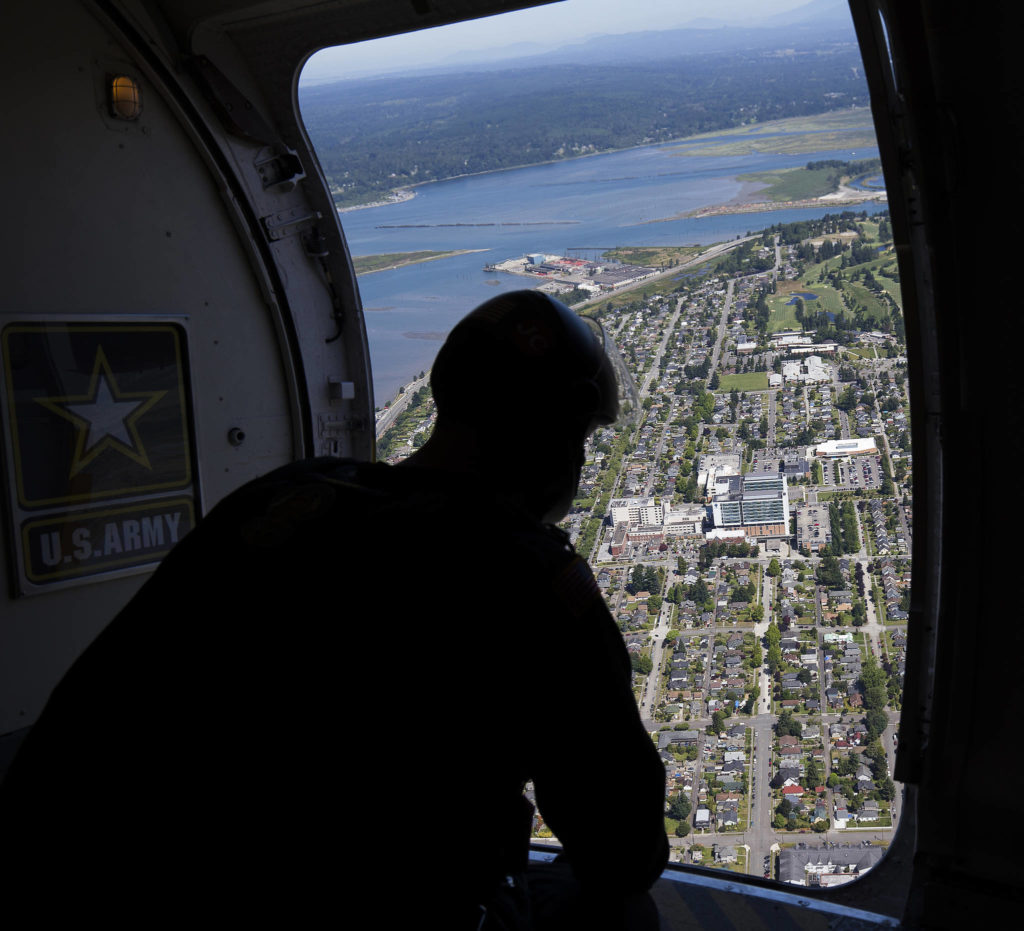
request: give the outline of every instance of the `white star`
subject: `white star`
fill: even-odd
[[[67,410],[88,423],[83,453],[87,453],[108,435],[131,449],[135,444],[126,424],[127,419],[141,406],[147,403],[149,397],[138,400],[116,400],[112,393],[106,375],[100,372],[95,397],[91,402],[76,404],[64,404]]]
[[[76,437],[69,475],[74,476],[107,450],[122,454],[148,470],[152,467],[137,428],[138,420],[166,394],[167,390],[122,392],[106,358],[102,346],[97,346],[88,392],[74,396],[34,398],[36,402],[76,426]]]

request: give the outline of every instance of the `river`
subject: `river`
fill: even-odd
[[[801,166],[812,160],[878,157],[877,149],[808,152],[797,156],[765,153],[725,157],[680,156],[675,142],[549,164],[467,177],[418,187],[414,198],[405,202],[343,213],[340,218],[353,255],[429,250],[482,249],[489,250],[362,276],[359,280],[370,346],[376,405],[386,403],[419,371],[429,369],[444,336],[464,313],[493,294],[524,287],[523,277],[483,272],[483,265],[532,252],[564,254],[570,248],[711,244],[782,222],[813,218],[843,209],[837,205],[658,222],[662,218],[730,201],[745,187],[735,176],[750,172]],[[886,205],[870,202],[852,209],[878,212]]]

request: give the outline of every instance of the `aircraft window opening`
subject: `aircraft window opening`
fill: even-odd
[[[828,891],[877,868],[896,832],[904,788],[894,781],[911,582],[913,454],[900,268],[859,52],[852,70],[842,42],[820,47],[859,78],[798,71],[812,56],[758,54],[756,62],[730,47],[704,49],[705,94],[663,111],[634,139],[631,126],[651,116],[631,95],[631,82],[644,73],[648,103],[682,77],[657,38],[643,66],[628,59],[629,27],[601,19],[603,62],[588,62],[586,29],[572,50],[555,50],[559,10],[539,9],[434,30],[329,50],[310,59],[300,81],[299,106],[336,204],[357,272],[374,367],[379,459],[397,462],[428,440],[436,414],[426,376],[443,335],[469,308],[502,291],[538,286],[599,320],[615,341],[640,391],[641,415],[631,429],[598,428],[588,441],[579,494],[564,527],[589,563],[630,654],[637,705],[666,765],[666,825],[674,863]],[[818,111],[789,112],[781,101],[746,97],[759,70],[778,65],[780,80],[816,81]],[[499,48],[516,40],[520,21],[533,22],[534,58],[517,60]],[[847,21],[821,23],[857,48],[846,3],[836,0]],[[729,102],[712,92],[732,55]],[[695,99],[723,109],[687,122]],[[532,827],[537,844],[551,843],[551,832],[538,815]],[[647,14],[642,4],[628,9],[634,31]],[[701,14],[692,3],[685,18],[656,27],[665,31]],[[890,69],[892,56],[884,19],[877,13]]]

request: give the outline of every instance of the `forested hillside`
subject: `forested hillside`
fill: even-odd
[[[851,44],[837,44],[823,49],[766,51],[691,56],[648,64],[543,66],[524,69],[348,81],[302,89],[300,99],[303,117],[339,206],[368,202],[397,187],[469,173],[520,166],[595,152],[679,138],[757,121],[817,113],[869,102],[857,48]]]

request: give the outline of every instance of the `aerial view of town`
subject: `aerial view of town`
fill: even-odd
[[[772,227],[712,246],[620,248],[600,254],[529,254],[488,262],[486,273],[516,275],[599,320],[613,335],[639,389],[641,409],[626,427],[601,429],[591,437],[576,501],[564,525],[579,553],[588,559],[630,655],[637,706],[666,766],[666,824],[673,860],[804,885],[831,886],[854,880],[879,862],[899,821],[902,789],[892,778],[901,703],[911,576],[912,460],[900,280],[888,214],[838,204],[834,215]],[[378,458],[397,462],[423,443],[433,427],[434,408],[425,371],[377,413]],[[557,842],[538,815],[534,824],[535,840]]]

